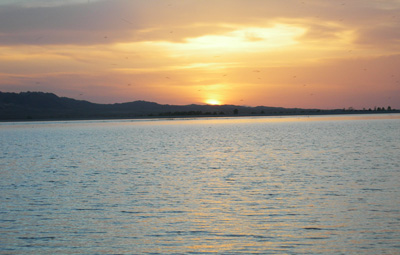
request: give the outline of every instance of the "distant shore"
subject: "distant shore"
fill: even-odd
[[[205,118],[229,118],[252,117],[277,117],[300,116],[324,116],[347,115],[375,115],[396,114],[400,114],[400,110],[384,111],[377,112],[375,111],[360,111],[354,110],[356,111],[330,112],[319,112],[299,113],[295,114],[291,113],[283,114],[248,114],[226,115],[173,115],[168,115],[134,116],[125,117],[121,116],[97,117],[93,116],[77,117],[57,118],[58,117],[51,118],[38,118],[0,119],[0,122],[20,122],[55,121],[74,121],[107,120],[128,120],[130,119],[135,120],[158,119],[182,119]]]
[[[73,99],[73,98],[60,97],[52,93],[38,92],[23,92],[19,93],[5,92],[0,92],[0,122],[21,121],[57,121],[80,120],[134,119],[175,118],[227,117],[253,117],[284,116],[324,115],[353,114],[377,114],[400,113],[400,110],[394,109],[389,106],[358,110],[352,107],[340,109],[311,109],[262,106],[218,105],[171,105],[145,101],[140,100],[131,102],[111,104],[98,104],[87,101]]]

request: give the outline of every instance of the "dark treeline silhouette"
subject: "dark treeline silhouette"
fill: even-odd
[[[6,121],[13,120],[50,120],[61,119],[65,120],[74,119],[105,119],[128,118],[168,117],[169,116],[177,117],[198,116],[262,116],[285,115],[303,115],[326,114],[343,114],[366,113],[400,112],[389,107],[376,107],[373,109],[354,110],[351,106],[347,109],[336,109],[330,110],[310,109],[271,107],[261,106],[253,107],[230,105],[198,105],[194,104],[190,105],[163,105],[152,102],[138,101],[124,103],[108,104],[97,104],[86,101],[63,97],[59,97],[53,93],[35,92],[10,93],[0,92],[0,120]]]
[[[159,113],[158,116],[209,116],[214,115],[212,116],[219,115],[225,115],[225,113],[221,111],[222,112],[215,112],[217,111],[211,112],[193,111],[178,111],[174,112],[167,112]],[[148,115],[151,116],[156,116],[158,115],[150,114]]]

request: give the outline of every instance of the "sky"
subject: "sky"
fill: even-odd
[[[176,0],[13,0],[0,0],[0,92],[42,91],[97,103],[117,103],[143,100],[166,104],[182,105],[191,104],[223,104],[331,109],[389,107],[400,109],[400,0]]]

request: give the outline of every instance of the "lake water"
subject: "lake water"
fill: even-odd
[[[0,123],[0,254],[273,254],[400,254],[400,115],[356,115],[352,116],[331,116],[251,118],[210,118],[186,119]]]

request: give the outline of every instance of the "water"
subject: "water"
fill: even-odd
[[[400,115],[365,116],[242,118],[100,121],[0,123],[1,150],[0,155],[0,254],[206,254],[400,254]]]

